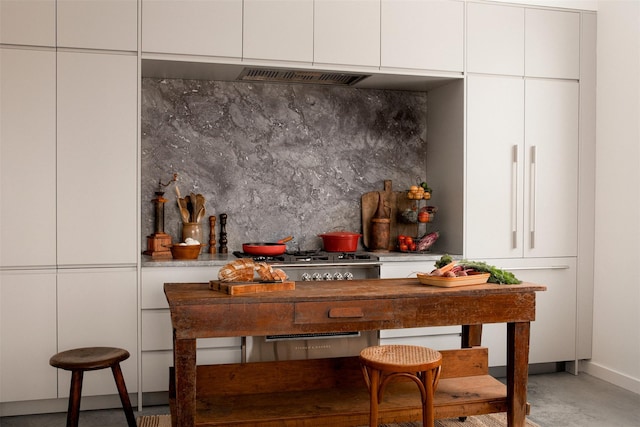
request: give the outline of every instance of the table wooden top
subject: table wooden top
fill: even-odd
[[[289,290],[238,295],[229,295],[223,292],[211,290],[208,283],[165,283],[164,291],[170,306],[225,304],[243,304],[277,302],[300,302],[304,301],[355,300],[409,298],[423,298],[431,296],[481,296],[497,294],[524,293],[546,291],[546,286],[529,283],[524,283],[517,285],[509,285],[487,284],[448,288],[424,285],[415,278],[404,279],[377,279],[341,281],[306,282],[302,281],[296,283],[296,290]]]

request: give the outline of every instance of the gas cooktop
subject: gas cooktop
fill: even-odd
[[[232,253],[239,258],[251,258],[255,261],[259,262],[291,264],[318,263],[352,263],[377,261],[378,257],[369,253],[363,252],[329,252],[317,250],[311,251],[288,252],[281,255],[273,256],[255,256],[236,251]]]

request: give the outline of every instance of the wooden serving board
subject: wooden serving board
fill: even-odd
[[[385,205],[390,212],[390,238],[389,245],[387,250],[394,250],[396,246],[397,236],[402,234],[417,237],[418,231],[418,224],[403,223],[399,218],[401,213],[405,210],[415,205],[415,201],[407,198],[407,191],[392,191],[392,180],[384,180],[384,190],[365,193],[361,198],[362,214],[362,224],[363,244],[365,248],[369,249],[369,243],[371,235],[371,220],[377,209],[380,195],[384,196]]]
[[[441,287],[456,287],[483,284],[487,282],[490,276],[490,273],[471,274],[467,276],[453,277],[432,276],[427,274],[418,273],[417,276],[421,284],[423,284]]]
[[[295,282],[291,281],[277,282],[224,282],[211,280],[209,285],[210,289],[226,293],[230,295],[234,295],[247,294],[261,292],[269,292],[287,290],[295,290]]]

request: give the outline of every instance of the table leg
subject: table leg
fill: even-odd
[[[527,388],[528,374],[529,341],[530,337],[530,322],[507,323],[507,419],[508,427],[525,427],[526,423]]]
[[[195,425],[196,405],[196,339],[176,339],[174,331],[174,345],[175,397],[175,406],[176,420],[172,422],[174,427],[192,427]]]

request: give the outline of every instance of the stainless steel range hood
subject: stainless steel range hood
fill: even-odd
[[[227,81],[274,83],[300,83],[324,85],[336,85],[367,89],[401,90],[426,92],[432,89],[463,78],[462,74],[448,73],[427,76],[414,73],[403,74],[399,71],[374,70],[370,73],[346,72],[331,70],[296,68],[290,68],[243,64],[231,64],[179,61],[161,59],[143,58],[142,63],[142,77]]]

